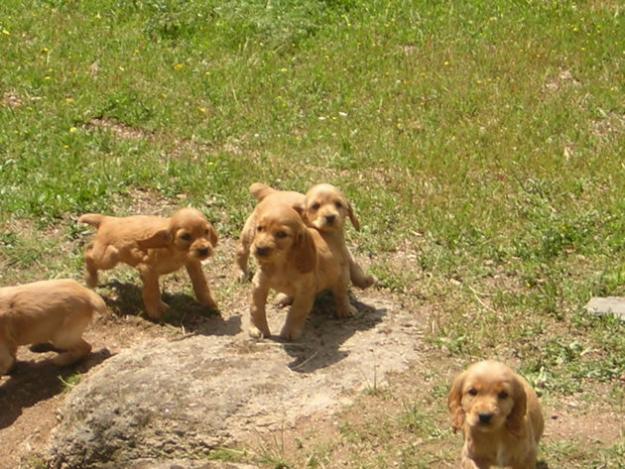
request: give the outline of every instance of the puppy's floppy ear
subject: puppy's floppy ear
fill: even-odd
[[[448,397],[448,407],[452,417],[452,427],[454,432],[462,429],[464,424],[465,416],[461,401],[462,399],[462,389],[467,372],[465,371],[458,375],[457,375],[452,384]]]
[[[305,214],[305,207],[303,203],[295,203],[292,207],[304,220]]]
[[[360,226],[359,221],[356,216],[353,209],[352,205],[349,201],[345,201],[347,202],[346,206],[347,204],[348,215],[353,225],[358,232],[360,230]]]
[[[513,393],[514,405],[509,415],[508,415],[506,424],[509,431],[517,436],[522,432],[524,419],[527,408],[527,396],[522,382],[516,375],[513,381]]]
[[[173,242],[173,237],[169,229],[161,229],[156,232],[149,237],[145,239],[136,241],[138,246],[141,250],[150,249],[163,248],[168,246]]]
[[[295,242],[292,249],[292,254],[294,257],[294,261],[297,268],[300,272],[305,273],[313,271],[316,266],[316,250],[313,238],[306,227],[302,223],[302,229],[297,235]]]
[[[213,247],[217,246],[218,242],[218,236],[216,231],[210,222],[208,225],[208,235],[211,243]]]

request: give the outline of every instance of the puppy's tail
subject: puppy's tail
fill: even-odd
[[[276,190],[269,186],[265,184],[261,183],[253,183],[249,189],[250,193],[260,202],[269,195],[274,192],[276,192]]]
[[[85,214],[79,217],[78,222],[83,223],[91,225],[98,228],[103,221],[105,217],[105,216],[100,214],[96,214],[88,213],[90,214]]]

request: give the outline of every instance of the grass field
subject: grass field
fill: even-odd
[[[369,258],[382,290],[403,298],[407,305],[430,306],[424,321],[433,368],[401,377],[388,389],[373,389],[341,416],[337,439],[290,451],[267,448],[264,460],[269,467],[337,467],[340,460],[350,467],[451,467],[460,449],[460,436],[451,434],[446,413],[446,394],[450,373],[481,357],[496,357],[513,363],[540,390],[543,402],[556,412],[570,413],[580,425],[568,434],[554,435],[543,445],[541,459],[551,468],[625,468],[625,439],[622,432],[625,401],[625,323],[587,316],[582,308],[592,295],[625,295],[625,5],[618,1],[525,1],[233,0],[33,1],[4,0],[0,6],[0,277],[2,285],[51,276],[81,276],[82,252],[79,241],[88,230],[76,225],[76,216],[87,211],[152,212],[190,203],[206,212],[222,236],[235,239],[253,202],[246,189],[254,180],[303,191],[316,182],[327,181],[342,187],[356,206],[363,228],[348,234],[358,255]],[[581,417],[603,420],[612,437],[588,435]]]

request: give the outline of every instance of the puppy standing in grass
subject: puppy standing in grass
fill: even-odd
[[[82,339],[82,334],[92,319],[94,312],[102,314],[106,313],[106,305],[100,296],[73,280],[48,280],[17,286],[0,288],[0,375],[9,372],[15,363],[17,347],[21,345],[49,342],[56,348],[63,350],[53,360],[54,364],[61,366],[72,364],[90,353],[91,345]]]
[[[512,469],[536,469],[538,444],[544,428],[544,422],[539,402],[535,392],[525,380],[504,364],[494,361],[482,361],[472,365],[454,379],[449,395],[448,404],[452,417],[454,430],[462,429],[465,439],[461,457],[461,469],[485,469],[495,466],[508,467]]]
[[[89,224],[98,228],[95,238],[88,248],[85,256],[87,271],[87,284],[94,288],[98,282],[98,270],[108,270],[122,262],[138,269],[143,281],[143,299],[147,314],[153,319],[161,319],[169,307],[161,299],[159,276],[176,271],[184,266],[189,274],[197,298],[200,303],[212,309],[217,309],[217,305],[212,296],[202,268],[202,262],[208,258],[217,244],[218,238],[214,229],[201,212],[192,208],[185,208],[177,211],[171,218],[152,216],[111,217],[98,214],[86,214],[78,218],[80,222]]]
[[[251,249],[260,266],[253,279],[252,301],[250,309],[251,317],[250,335],[257,338],[270,336],[265,307],[269,290],[274,289],[293,299],[281,335],[288,340],[296,339],[301,335],[307,317],[312,309],[316,294],[329,288],[334,293],[339,317],[348,316],[351,311],[347,292],[342,286],[343,268],[334,255],[331,249],[317,230],[306,226],[298,212],[288,205],[274,203],[266,198],[256,208],[256,228]]]

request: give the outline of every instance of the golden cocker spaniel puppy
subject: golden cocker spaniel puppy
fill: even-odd
[[[256,231],[250,248],[260,266],[253,279],[252,300],[250,309],[251,317],[250,335],[257,338],[270,336],[265,307],[269,290],[273,289],[293,299],[281,335],[285,339],[290,340],[297,339],[302,333],[306,319],[311,311],[317,293],[330,289],[334,294],[339,318],[350,315],[349,298],[343,284],[343,269],[331,249],[317,230],[306,226],[298,212],[288,205],[273,204],[271,200],[264,199],[257,207]]]
[[[18,346],[23,345],[49,342],[56,348],[62,350],[53,360],[54,364],[61,366],[72,364],[90,353],[91,345],[82,339],[82,334],[92,319],[95,312],[102,314],[106,313],[106,305],[100,296],[73,280],[51,280],[0,288],[0,375],[8,373],[14,365]]]
[[[365,274],[361,267],[353,258],[346,245],[345,238],[345,225],[347,217],[357,231],[361,228],[351,204],[343,193],[336,187],[326,183],[313,186],[305,195],[303,215],[305,222],[319,231],[334,253],[340,257],[340,261],[344,268],[344,282],[347,286],[350,280],[358,288],[365,289],[371,286],[375,281],[373,276]]]
[[[500,362],[488,360],[475,363],[455,378],[448,397],[448,406],[452,416],[454,430],[462,430],[465,438],[461,456],[461,469],[485,469],[495,466],[517,469],[535,469],[537,458],[538,444],[544,429],[544,423],[540,405],[536,394],[525,379]]]
[[[160,319],[170,307],[161,300],[159,276],[173,272],[184,266],[189,274],[198,302],[212,309],[217,309],[217,305],[211,294],[201,263],[212,255],[213,250],[218,241],[217,233],[201,212],[192,208],[183,208],[174,213],[172,217],[146,216],[113,217],[96,214],[85,214],[80,217],[79,221],[97,227],[97,232],[85,255],[87,271],[87,284],[91,287],[96,287],[98,280],[98,271],[111,269],[121,262],[136,268],[140,273],[143,283],[143,299],[147,314],[154,319]]]

